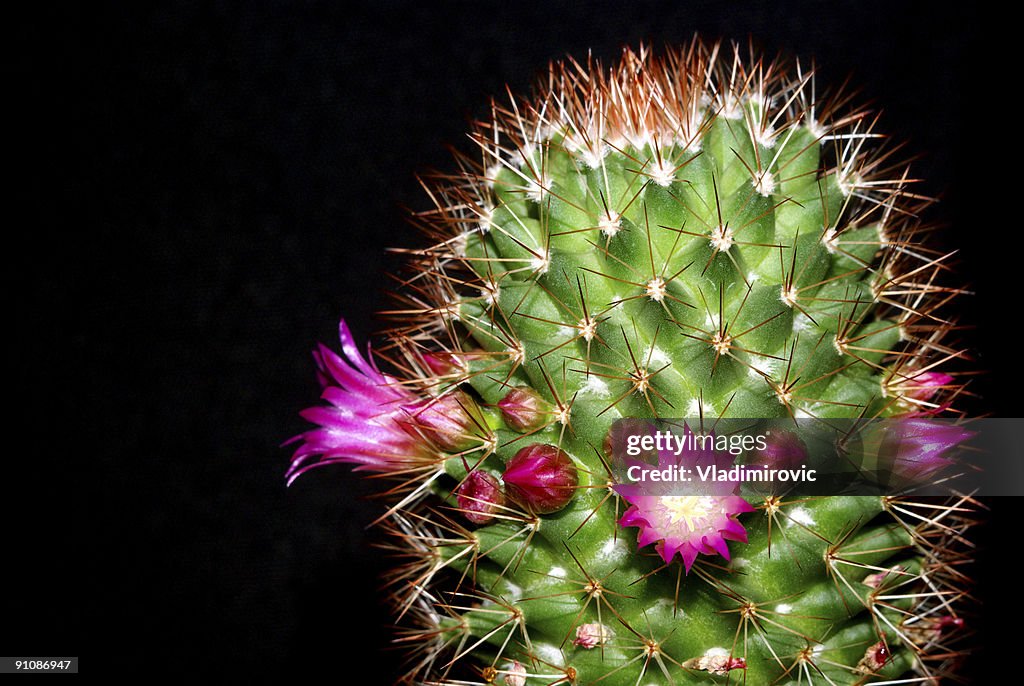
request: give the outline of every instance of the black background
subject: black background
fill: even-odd
[[[565,55],[614,57],[622,44],[682,42],[694,34],[739,39],[818,61],[823,83],[851,80],[884,108],[883,128],[925,155],[915,167],[927,191],[944,197],[934,216],[947,224],[946,244],[961,248],[965,282],[978,292],[964,312],[979,327],[969,340],[975,368],[991,371],[976,382],[971,411],[1017,416],[1018,356],[1006,343],[1000,312],[1014,308],[1019,225],[999,211],[1014,192],[990,186],[1014,122],[993,120],[1008,87],[991,55],[997,19],[984,20],[972,4],[953,9],[929,3],[833,2],[517,4],[468,2],[429,7],[413,3],[193,3],[65,8],[5,21],[0,70],[6,85],[7,216],[6,285],[9,419],[1,557],[5,574],[0,655],[77,654],[92,673],[148,669],[249,679],[333,671],[340,677],[368,669],[360,684],[388,683],[398,670],[376,586],[383,565],[365,528],[381,507],[361,499],[372,490],[342,469],[319,470],[285,490],[282,477],[290,453],[279,444],[305,428],[296,413],[318,396],[309,351],[317,340],[335,344],[337,319],[344,315],[360,342],[372,334],[395,261],[384,249],[419,242],[402,209],[428,207],[414,174],[451,167],[445,145],[467,149],[467,120],[485,114],[487,98],[508,86],[521,93],[548,61]],[[975,570],[988,599],[998,599],[993,545]],[[980,537],[995,544],[1007,529],[1005,500]],[[975,626],[995,626],[999,605],[986,602]],[[994,661],[992,648],[974,661],[976,672]]]

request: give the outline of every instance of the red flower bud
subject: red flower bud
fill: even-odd
[[[857,669],[863,673],[874,673],[884,667],[891,658],[891,654],[887,646],[883,641],[879,641],[868,648],[863,657],[858,664]]]
[[[939,618],[937,622],[937,628],[940,633],[954,629],[961,629],[965,626],[965,622],[963,618],[946,615]]]
[[[551,406],[534,390],[527,388],[512,388],[498,404],[507,424],[513,429],[523,432],[533,431],[545,425],[551,412]]]
[[[766,466],[770,469],[796,469],[805,463],[808,455],[806,447],[803,441],[795,432],[776,429],[770,429],[765,435],[765,441],[766,445],[764,449],[756,449],[751,453],[750,464],[754,466]]]
[[[576,467],[570,457],[556,446],[541,444],[533,444],[522,449],[508,462],[503,478],[508,494],[521,505],[538,514],[547,514],[555,512],[566,506],[572,498],[578,483],[578,475]]]
[[[495,477],[486,472],[478,470],[472,470],[456,491],[458,506],[462,513],[470,522],[480,525],[487,524],[494,518],[493,515],[505,504],[505,497],[500,485]]]

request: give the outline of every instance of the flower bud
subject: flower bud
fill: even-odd
[[[869,437],[876,448],[881,464],[888,467],[898,480],[911,483],[927,481],[939,472],[954,463],[951,457],[962,444],[973,436],[972,432],[960,425],[923,418],[908,417],[886,423],[878,435]]]
[[[508,462],[503,478],[508,494],[521,505],[538,514],[547,514],[555,512],[566,506],[572,498],[578,483],[578,475],[576,467],[570,457],[556,446],[541,444],[533,444],[522,449]]]
[[[722,648],[711,648],[702,656],[685,661],[681,664],[686,669],[707,671],[714,675],[723,676],[735,669],[747,669],[745,657],[734,657]]]
[[[505,503],[505,497],[500,485],[495,477],[488,473],[480,470],[473,470],[467,476],[456,492],[458,506],[463,515],[472,523],[480,525],[487,524],[493,519],[495,514]]]
[[[921,643],[938,640],[947,634],[955,632],[964,628],[967,624],[963,618],[950,615],[944,615],[937,617],[925,617],[914,623],[904,625],[903,630],[913,641]]]
[[[879,641],[868,648],[856,667],[856,671],[863,674],[873,674],[884,667],[888,663],[892,656],[890,651],[884,641]]]
[[[953,380],[952,376],[942,373],[929,371],[918,374],[901,384],[904,397],[919,401],[929,401],[943,387],[948,386]]]
[[[456,452],[468,449],[483,442],[484,423],[474,400],[460,390],[448,394],[412,405],[408,405],[403,408],[409,415],[414,425],[418,427],[426,437],[443,450],[450,452]]]
[[[510,390],[498,404],[507,424],[512,428],[521,432],[533,431],[542,427],[547,423],[547,418],[551,413],[551,405],[532,389],[518,387]]]
[[[946,615],[941,617],[937,621],[937,628],[940,633],[954,629],[961,629],[965,626],[965,622],[963,618]]]
[[[752,450],[750,464],[754,466],[765,466],[771,469],[795,469],[805,464],[808,454],[806,447],[803,441],[795,432],[777,429],[769,429],[765,435],[765,448]]]
[[[506,686],[525,686],[527,675],[527,670],[519,661],[513,661],[506,671],[506,674],[503,680]]]
[[[465,364],[455,353],[443,352],[434,353],[430,352],[426,352],[422,354],[422,359],[424,366],[428,368],[430,372],[439,377],[457,376],[465,372]]]
[[[626,455],[633,457],[640,461],[644,461],[654,464],[660,460],[659,451],[653,447],[653,440],[659,427],[653,420],[634,418],[626,418],[614,422],[604,437],[602,447],[604,455],[609,460],[614,460]],[[645,436],[650,436],[652,441],[650,449],[646,449],[640,445],[630,445],[630,441],[636,441]]]
[[[901,579],[904,569],[902,566],[897,565],[887,570],[870,574],[865,577],[861,583],[875,589],[881,588],[886,583],[893,583]]]
[[[577,627],[576,633],[576,637],[573,642],[574,645],[585,649],[592,649],[598,646],[604,645],[611,637],[611,632],[609,628],[599,623],[585,623]]]

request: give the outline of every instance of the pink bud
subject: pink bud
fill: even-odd
[[[434,443],[443,450],[450,452],[461,451],[480,444],[483,440],[481,434],[484,430],[479,411],[474,400],[460,390],[412,405],[403,406],[415,425]]]
[[[875,589],[880,588],[882,584],[885,580],[889,572],[878,572],[866,576],[862,582],[863,584]]]
[[[512,388],[498,404],[508,425],[513,429],[523,432],[533,431],[542,427],[547,423],[547,418],[551,413],[551,406],[534,390],[527,388]]]
[[[734,669],[742,669],[746,670],[747,666],[745,658],[740,657],[738,658],[730,658],[727,666],[726,667],[726,671],[730,671]]]
[[[771,429],[765,435],[765,441],[766,445],[764,449],[755,449],[752,453],[750,463],[755,466],[764,465],[771,469],[795,469],[804,464],[807,458],[807,449],[802,439],[794,432],[785,430]]]
[[[519,661],[514,661],[512,663],[506,672],[504,679],[506,686],[525,686],[527,675],[526,669]]]
[[[864,673],[874,673],[881,669],[891,658],[891,654],[887,646],[883,641],[879,641],[868,648],[863,656],[857,666],[857,671]]]
[[[867,652],[868,659],[877,665],[876,669],[885,665],[891,657],[891,654],[884,642],[880,641],[873,645]]]
[[[626,454],[627,444],[631,436],[642,436],[649,435],[653,439],[659,427],[651,420],[629,418],[620,421],[616,421],[605,435],[602,446],[605,456],[610,460]],[[629,456],[654,464],[659,462],[660,458],[659,452],[655,448],[647,449],[641,447],[638,455],[630,451]]]
[[[427,352],[422,354],[422,359],[425,366],[434,374],[440,377],[452,376],[462,374],[465,370],[465,366],[461,359],[454,353],[442,352],[433,353]]]
[[[918,374],[900,384],[906,398],[919,401],[928,401],[943,387],[948,386],[953,380],[952,376],[942,373],[929,371]]]
[[[910,483],[923,482],[954,463],[951,458],[962,445],[975,435],[963,426],[947,422],[940,422],[918,417],[907,417],[891,422],[887,422],[865,436],[865,442],[876,452],[883,464],[889,467],[897,480]]]
[[[458,506],[463,515],[472,523],[480,525],[487,524],[494,518],[493,515],[505,504],[505,498],[497,479],[488,473],[480,470],[472,470],[456,491]]]
[[[937,617],[925,618],[917,622],[903,624],[902,629],[906,635],[912,638],[915,642],[922,643],[937,640],[945,634],[951,633],[964,628],[965,622],[963,618],[950,615],[945,615]]]
[[[576,634],[573,644],[584,649],[592,649],[598,646],[603,645],[608,641],[611,636],[610,630],[602,624],[598,623],[586,623],[577,627]]]
[[[502,479],[506,485],[508,494],[521,505],[538,514],[547,514],[555,512],[566,506],[572,498],[578,483],[578,475],[576,467],[570,457],[556,446],[541,444],[533,444],[522,449],[509,461]]]
[[[963,618],[947,615],[939,618],[937,624],[937,628],[940,633],[956,629],[961,629],[965,626],[965,622]]]
[[[745,658],[732,656],[722,648],[712,648],[701,657],[693,658],[682,663],[683,667],[687,669],[702,670],[717,675],[722,676],[735,669],[746,669],[747,665]]]

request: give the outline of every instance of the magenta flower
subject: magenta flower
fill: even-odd
[[[393,472],[437,461],[439,456],[435,447],[423,434],[413,417],[418,408],[424,408],[424,400],[394,379],[380,372],[375,365],[361,355],[345,322],[341,321],[339,328],[342,356],[322,345],[313,353],[324,389],[321,397],[328,405],[306,409],[300,415],[318,426],[292,439],[302,443],[293,455],[291,465],[286,475],[289,484],[308,469],[328,464],[341,463],[355,464],[354,470]]]
[[[747,542],[747,534],[737,516],[755,510],[745,499],[737,495],[739,484],[726,481],[707,483],[686,483],[686,494],[678,495],[679,485],[662,481],[615,485],[615,489],[630,505],[618,522],[623,527],[639,527],[637,542],[639,547],[655,544],[655,550],[667,564],[679,554],[688,573],[699,554],[720,555],[729,561],[730,557],[727,541]],[[668,451],[659,452],[658,471],[673,467],[689,469],[694,475],[698,466],[706,467],[713,465],[726,470],[733,465],[733,458],[726,452],[718,453],[713,450],[687,449],[676,455]],[[635,461],[635,464],[649,470],[653,465]],[[688,427],[684,428],[687,437],[692,433]]]

